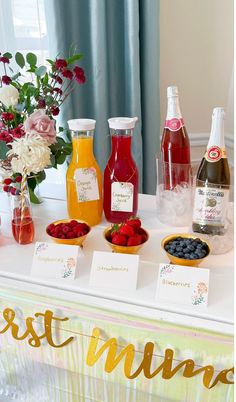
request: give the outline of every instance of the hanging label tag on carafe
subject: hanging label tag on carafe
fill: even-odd
[[[111,186],[111,210],[113,211],[132,212],[133,210],[133,202],[134,186],[132,183],[128,182],[113,182]]]
[[[75,170],[74,177],[75,182],[78,201],[79,203],[82,202],[99,200],[99,193],[98,186],[96,169],[92,167],[88,168],[79,168]]]

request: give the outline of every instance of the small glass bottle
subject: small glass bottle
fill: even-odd
[[[101,220],[102,214],[102,174],[93,152],[93,140],[95,125],[96,121],[91,119],[74,119],[68,121],[70,131],[71,129],[73,150],[71,162],[68,168],[66,177],[67,193],[67,203],[68,213],[70,218],[84,220],[91,226],[98,224]]]
[[[28,192],[27,190],[22,197],[22,195],[11,195],[11,213],[12,217],[11,221],[12,229],[12,233],[14,238],[18,243],[23,245],[28,244],[33,242],[35,233],[33,220],[32,217],[31,205]]]
[[[138,207],[138,170],[131,151],[132,137],[137,118],[117,117],[108,120],[109,124],[112,143],[112,149],[110,157],[104,172],[104,211],[107,221],[114,223],[119,223],[124,221],[130,217],[136,215]]]

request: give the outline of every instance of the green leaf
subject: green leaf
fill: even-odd
[[[66,159],[66,155],[62,153],[57,156],[56,154],[56,163],[61,165],[62,164],[64,163]]]
[[[18,65],[22,68],[25,66],[25,60],[23,55],[19,52],[18,51],[15,55],[15,60]]]
[[[81,54],[78,54],[74,55],[68,58],[67,61],[68,64],[71,64],[76,61],[82,58],[84,56]]]
[[[35,204],[39,204],[43,201],[40,201],[40,200],[35,194],[33,189],[29,188],[30,201]]]
[[[54,61],[49,59],[46,59],[46,60],[50,65],[54,65]]]
[[[41,66],[39,67],[35,70],[35,74],[40,77],[44,75],[46,75],[44,74],[48,71],[47,70],[45,66]]]
[[[29,189],[33,190],[35,189],[37,184],[36,179],[35,177],[31,177],[27,179],[27,181]]]
[[[58,168],[57,167],[57,165],[55,155],[51,154],[50,156],[51,166],[50,167]]]
[[[8,57],[6,58],[10,59],[12,58],[12,54],[8,52],[7,52],[3,54],[3,57]]]
[[[29,52],[28,54],[27,52],[26,59],[27,61],[31,67],[34,66],[36,66],[37,62],[37,56],[33,53]]]
[[[45,181],[46,175],[46,174],[44,170],[42,171],[38,173],[37,172],[36,178],[37,184],[40,184],[44,179]]]
[[[48,84],[48,73],[46,73],[43,79],[43,84],[46,85]]]
[[[7,154],[7,153],[9,150],[9,149],[6,144],[5,141],[0,140],[0,159],[4,159],[3,160],[6,158]]]

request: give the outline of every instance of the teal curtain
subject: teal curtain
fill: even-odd
[[[51,57],[58,54],[67,56],[71,45],[76,45],[78,50],[85,55],[80,64],[84,69],[87,77],[86,84],[78,87],[64,105],[62,113],[62,118],[64,125],[69,118],[96,118],[95,147],[95,155],[103,170],[110,154],[110,140],[107,119],[116,116],[138,116],[139,120],[133,138],[133,154],[139,169],[140,177],[140,192],[155,194],[156,178],[155,155],[159,148],[159,31],[159,0],[46,0],[45,4]]]

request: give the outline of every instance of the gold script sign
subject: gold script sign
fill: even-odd
[[[129,379],[134,379],[142,372],[147,379],[151,379],[161,373],[163,379],[170,379],[181,369],[183,369],[183,376],[187,378],[193,377],[203,372],[203,383],[205,387],[209,389],[214,387],[217,383],[230,384],[235,383],[227,378],[228,373],[234,373],[234,368],[226,369],[219,372],[214,379],[215,370],[212,365],[203,366],[199,368],[195,369],[195,362],[191,359],[181,361],[177,366],[173,367],[174,351],[166,348],[161,365],[151,372],[154,346],[153,342],[147,342],[144,347],[143,357],[142,361],[136,371],[133,371],[133,364],[135,356],[135,349],[133,344],[127,344],[118,354],[118,343],[116,338],[109,338],[99,349],[98,345],[100,334],[99,328],[94,328],[88,350],[86,361],[87,365],[92,366],[97,362],[103,353],[107,350],[107,355],[105,365],[105,372],[111,373],[124,357],[124,374]],[[4,325],[2,329],[0,326],[0,335],[9,331],[14,339],[20,341],[26,339],[31,347],[41,347],[41,339],[46,339],[49,345],[55,348],[60,348],[69,344],[75,337],[71,337],[59,344],[55,344],[53,337],[53,329],[52,324],[58,322],[64,322],[70,320],[67,317],[61,318],[54,316],[52,311],[47,310],[43,313],[35,313],[33,317],[27,317],[25,320],[25,330],[23,334],[19,334],[19,325],[15,322],[16,316],[14,309],[6,308],[3,312],[2,316],[4,320]],[[43,332],[38,335],[33,324],[37,317],[41,317],[43,321]]]
[[[174,352],[172,349],[166,349],[162,364],[152,372],[151,372],[154,344],[151,342],[146,343],[143,354],[143,359],[137,370],[132,373],[132,368],[135,356],[135,349],[133,344],[129,344],[122,349],[119,354],[117,353],[118,347],[117,338],[112,338],[107,341],[98,349],[98,344],[100,333],[100,329],[96,328],[93,331],[87,356],[87,365],[92,366],[96,363],[106,349],[107,351],[107,356],[105,364],[105,371],[109,373],[113,371],[120,361],[124,358],[124,374],[129,379],[134,379],[143,371],[144,376],[149,379],[150,379],[161,373],[163,379],[171,379],[179,370],[183,368],[183,376],[187,378],[193,377],[203,372],[203,383],[206,388],[212,388],[219,382],[226,384],[233,384],[233,382],[227,379],[227,373],[234,373],[234,368],[227,369],[223,370],[217,374],[214,380],[213,379],[214,373],[215,371],[212,365],[203,366],[195,370],[195,362],[190,358],[179,363],[176,367],[172,368]]]

